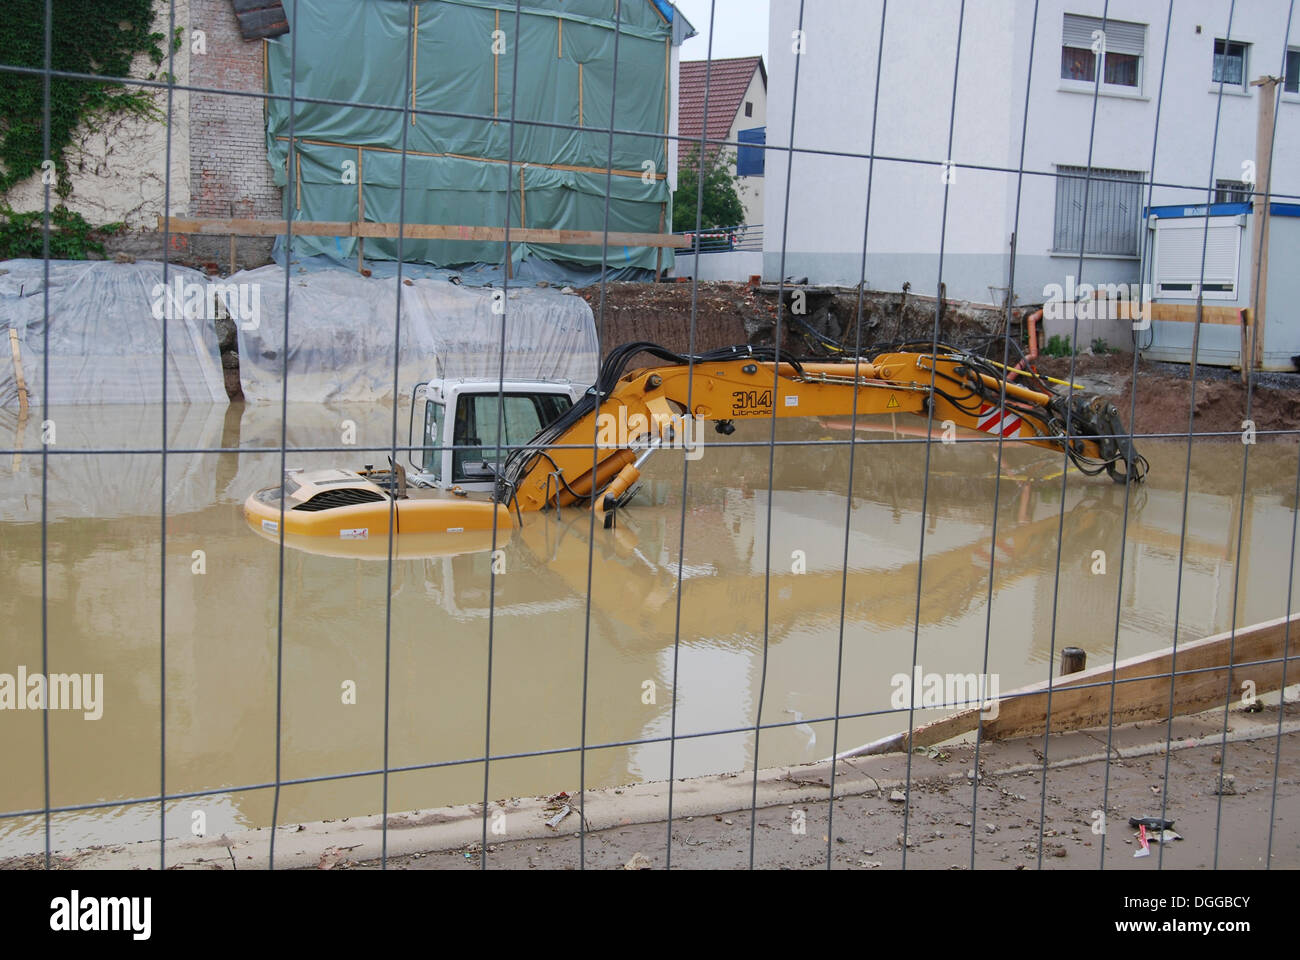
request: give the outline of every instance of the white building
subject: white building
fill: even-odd
[[[766,120],[767,75],[761,56],[683,62],[681,66],[678,89],[679,133],[687,147],[697,146],[701,136],[729,143],[763,144]],[[743,224],[762,225],[763,219],[764,150],[742,147],[726,148],[733,155],[732,172],[739,176],[738,193],[744,208]],[[676,224],[674,230],[690,229],[692,225]],[[706,101],[708,109],[707,124],[705,116]]]
[[[1016,234],[1015,298],[1020,303],[1042,302],[1048,284],[1138,282],[1148,179],[1156,181],[1151,205],[1204,204],[1212,179],[1218,187],[1215,201],[1245,200],[1254,162],[1259,90],[1249,83],[1262,75],[1286,75],[1276,123],[1272,192],[1294,202],[1300,185],[1300,15],[1286,36],[1289,0],[1238,2],[1229,32],[1229,3],[1218,0],[1179,0],[1173,6],[1164,56],[1168,0],[1112,0],[1101,47],[1103,0],[1039,0],[1036,26],[1034,0],[966,0],[953,105],[959,0],[911,0],[887,4],[865,278],[871,288],[936,294],[943,248],[942,278],[949,298],[1002,303],[1008,281],[1012,234]],[[867,159],[795,152],[786,227],[787,152],[768,149],[764,279],[806,275],[811,282],[856,284],[860,280],[868,177]],[[880,0],[811,0],[804,5],[794,141],[797,148],[869,154],[882,7]],[[771,0],[768,147],[789,145],[800,0]],[[1085,259],[1079,274],[1079,248],[1089,141],[1094,179],[1088,187]],[[1022,129],[1028,117],[1018,226],[1016,212]],[[1095,69],[1101,65],[1102,79],[1093,125]],[[946,226],[943,162],[950,160]],[[1225,80],[1215,146],[1220,79]],[[1248,235],[1238,260],[1250,264]],[[1152,158],[1159,102],[1159,135]]]

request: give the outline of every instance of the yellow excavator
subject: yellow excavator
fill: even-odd
[[[731,434],[737,420],[760,420],[773,417],[835,417],[909,413],[923,418],[952,438],[957,427],[1062,451],[1086,475],[1106,473],[1118,483],[1141,482],[1148,465],[1133,447],[1114,406],[1039,375],[1013,382],[1008,368],[974,351],[928,341],[892,344],[850,361],[784,359],[772,348],[741,346],[685,357],[644,341],[620,346],[605,359],[596,384],[525,443],[502,447],[500,460],[481,464],[496,479],[490,491],[438,488],[390,462],[390,469],[287,471],[282,484],[254,492],[245,503],[245,516],[263,535],[360,540],[396,533],[442,536],[509,530],[528,512],[590,504],[606,527],[612,526],[616,509],[634,495],[644,461],[656,450],[678,447],[694,459],[701,451],[701,426],[710,421],[719,433]],[[640,354],[662,362],[626,371]],[[431,451],[441,440],[426,434],[425,445]],[[479,438],[475,449],[493,449]]]

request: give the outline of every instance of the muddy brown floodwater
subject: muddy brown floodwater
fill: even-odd
[[[744,424],[731,439],[709,434],[702,459],[688,464],[684,552],[680,555],[683,457],[663,451],[647,464],[644,488],[613,530],[594,531],[585,512],[525,516],[522,530],[501,533],[503,571],[493,579],[489,551],[395,560],[388,632],[386,560],[284,552],[280,775],[288,781],[383,769],[386,680],[390,767],[424,767],[390,774],[388,810],[418,809],[482,799],[484,747],[490,748],[489,797],[534,796],[579,788],[579,744],[586,744],[586,787],[667,778],[675,723],[674,777],[751,769],[761,689],[763,723],[760,766],[816,760],[908,726],[890,699],[915,660],[924,673],[991,673],[1003,691],[1047,678],[1063,645],[1083,646],[1092,665],[1161,647],[1201,635],[1286,614],[1298,454],[1294,443],[1252,446],[1243,509],[1242,444],[1196,441],[1183,531],[1185,443],[1142,443],[1152,467],[1147,485],[1132,491],[1070,471],[1063,494],[1059,454],[1009,445],[999,478],[994,444],[934,446],[924,513],[926,448],[903,423],[875,417],[860,424],[850,500],[848,421],[782,421],[769,495],[768,423]],[[103,674],[102,717],[49,711],[49,780],[52,805],[109,804],[52,817],[55,849],[157,837],[158,805],[124,802],[158,794],[162,721],[168,794],[223,788],[227,793],[169,803],[167,835],[187,837],[200,811],[209,834],[271,823],[276,757],[279,550],[247,527],[239,507],[249,492],[275,482],[280,464],[278,407],[169,407],[167,475],[165,551],[158,512],[164,501],[158,454],[77,453],[157,445],[162,413],[153,406],[51,410],[59,434],[49,461],[46,550],[48,673]],[[0,673],[41,671],[41,459],[5,454],[0,467]],[[40,810],[44,804],[41,712],[0,710],[0,812]],[[373,775],[283,786],[280,823],[379,813],[383,778]],[[336,446],[349,419],[362,447],[390,444],[391,408],[290,406],[287,434],[291,446]],[[0,856],[43,848],[41,815],[0,818]],[[290,454],[289,466],[359,465],[383,454]],[[13,416],[0,411],[0,435],[36,448],[39,418],[20,436]],[[162,583],[165,569],[165,673],[161,677]]]

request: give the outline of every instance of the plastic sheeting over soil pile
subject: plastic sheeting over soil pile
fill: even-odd
[[[281,401],[282,379],[287,373],[290,402],[383,401],[393,398],[395,358],[397,391],[406,396],[416,383],[436,377],[567,379],[586,386],[596,380],[598,347],[591,309],[582,298],[543,287],[471,288],[440,280],[406,278],[401,289],[400,343],[395,352],[394,337],[397,320],[397,279],[365,278],[347,269],[307,270],[291,268],[289,291],[289,334],[287,366],[284,358],[285,276],[283,268],[273,265],[235,274],[225,282],[250,285],[260,304],[258,324],[238,324],[241,384],[247,401]]]
[[[121,263],[53,260],[49,265],[48,296],[49,404],[81,404],[157,403],[163,399],[163,325],[167,323],[166,366],[166,401],[226,403],[208,279],[196,271],[172,265],[167,268],[167,285],[163,285],[163,264],[155,262]],[[45,394],[46,292],[43,262],[39,260],[13,260],[0,263],[0,358],[0,406],[19,405],[17,375],[9,343],[9,328],[17,331],[29,403],[39,407]]]

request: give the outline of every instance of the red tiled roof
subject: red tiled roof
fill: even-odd
[[[761,69],[762,58],[758,56],[707,61],[685,61],[680,64],[679,95],[679,136],[699,140],[704,120],[706,69],[708,82],[708,119],[707,138],[725,140],[737,115],[755,71]],[[756,126],[763,121],[756,117]]]

